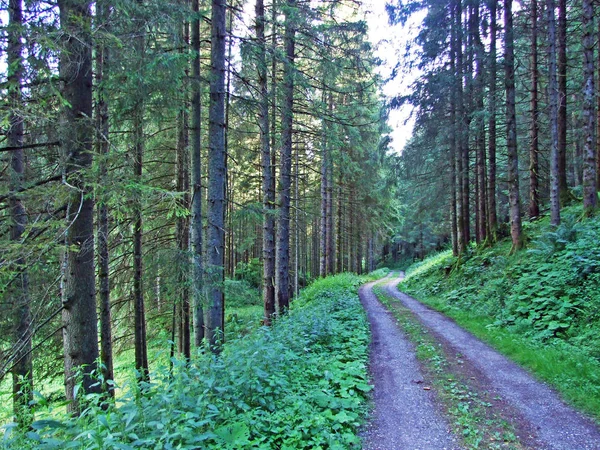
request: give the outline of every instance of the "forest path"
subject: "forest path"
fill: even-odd
[[[488,398],[494,399],[494,406],[517,427],[517,434],[524,446],[538,450],[600,450],[600,428],[589,419],[565,404],[556,393],[543,383],[537,381],[524,370],[460,327],[453,321],[398,290],[397,285],[403,277],[402,273],[400,277],[390,278],[382,283],[382,290],[388,295],[398,300],[402,306],[410,310],[444,347],[446,353],[460,356],[462,368],[475,382]],[[373,350],[371,356],[371,370],[375,383],[374,395],[375,401],[375,411],[374,428],[377,429],[378,417],[387,413],[381,399],[394,395],[394,391],[386,391],[386,383],[378,378],[387,376],[378,369],[382,362],[382,350],[377,348],[384,342],[399,347],[405,347],[405,342],[394,343],[393,338],[385,339],[377,337],[379,316],[386,312],[371,312],[378,309],[370,304],[374,301],[379,303],[372,291],[372,286],[365,285],[360,294],[373,328]],[[366,448],[410,449],[415,448],[427,449],[444,448],[435,446],[418,446],[411,442],[406,446],[369,446],[370,441],[368,436]],[[412,406],[403,408],[397,404],[402,409],[401,414],[411,414]],[[395,423],[396,427],[405,425],[400,415]],[[400,356],[402,362],[413,359],[413,355]],[[379,428],[377,433],[394,432]],[[415,375],[408,375],[408,381]]]
[[[423,389],[423,375],[415,354],[414,346],[398,326],[394,317],[378,300],[372,289],[376,281],[362,286],[358,292],[370,323],[372,336],[370,352],[370,369],[374,387],[374,401],[375,407],[373,417],[364,433],[364,450],[429,450],[458,449],[457,440],[451,433],[449,426],[435,403],[435,392]]]

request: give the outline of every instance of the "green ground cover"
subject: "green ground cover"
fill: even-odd
[[[202,448],[235,449],[280,449],[359,448],[358,430],[368,410],[368,392],[372,389],[368,382],[367,365],[369,336],[368,323],[357,294],[358,284],[385,275],[383,270],[369,277],[346,274],[319,280],[304,290],[294,302],[289,315],[278,320],[272,328],[256,327],[252,330],[239,324],[256,322],[256,316],[238,313],[228,321],[235,321],[239,336],[229,340],[220,357],[199,353],[188,366],[176,359],[173,374],[169,374],[168,359],[152,370],[150,384],[141,386],[133,380],[124,381],[117,403],[101,409],[95,396],[80,399],[86,407],[80,418],[68,418],[50,405],[36,417],[32,430],[22,434],[10,425],[5,428],[3,444],[7,448],[66,449]]]

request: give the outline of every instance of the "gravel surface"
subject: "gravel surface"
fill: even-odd
[[[457,325],[450,319],[426,306],[409,296],[398,291],[396,287],[402,276],[386,283],[383,287],[387,294],[400,300],[403,305],[414,313],[424,326],[476,367],[485,379],[481,380],[491,391],[504,398],[506,402],[519,412],[537,434],[536,440],[542,444],[535,450],[600,450],[600,429],[594,422],[565,404],[551,388],[535,379],[524,370]],[[394,343],[377,345],[377,340],[390,341],[396,337],[381,337],[381,333],[387,334],[393,332],[380,323],[385,313],[371,303],[378,303],[367,284],[361,295],[373,327],[373,342],[372,370],[375,383],[376,425],[380,416],[385,416],[387,408],[395,406],[377,402],[379,397],[387,397],[386,392],[393,392],[394,388],[385,386],[385,376],[377,366],[385,362],[385,350],[377,349]],[[425,449],[444,448],[436,446],[416,445],[409,439],[402,444],[377,446],[368,448],[396,449],[413,448]],[[396,424],[405,422],[401,415],[413,416],[421,405],[417,402],[403,407],[398,413]],[[393,359],[406,366],[407,355],[399,353],[412,351],[406,347],[406,338],[400,335],[399,352]],[[384,431],[385,421],[382,421],[378,433],[382,434],[395,432],[394,430]],[[413,379],[416,375],[403,374],[404,380]],[[379,381],[379,391],[377,377],[384,377],[384,381]],[[394,326],[392,318],[388,317],[391,323],[390,327]],[[374,334],[379,329],[379,338]]]
[[[455,439],[435,403],[435,393],[431,390],[424,390],[422,374],[415,355],[414,347],[398,326],[395,319],[377,299],[372,290],[373,282],[360,287],[359,293],[361,301],[366,311],[371,328],[372,338],[370,353],[370,371],[374,386],[373,396],[375,407],[374,414],[364,433],[364,449],[373,450],[429,450],[458,449]]]

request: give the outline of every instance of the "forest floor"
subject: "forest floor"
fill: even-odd
[[[405,294],[398,291],[397,286],[404,274],[394,274],[381,281],[364,285],[359,292],[371,326],[372,334],[370,368],[374,389],[374,413],[363,433],[364,448],[368,450],[382,449],[431,450],[471,448],[490,448],[553,450],[569,450],[600,449],[600,429],[589,419],[565,404],[554,391],[446,317]],[[427,341],[433,350],[429,353],[422,350]]]

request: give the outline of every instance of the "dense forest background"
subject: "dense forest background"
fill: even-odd
[[[581,202],[588,217],[596,209],[600,157],[599,123],[597,6],[591,1],[495,1],[465,0],[392,3],[387,8],[391,24],[403,24],[415,11],[427,11],[418,36],[398,62],[396,77],[412,67],[420,72],[409,96],[383,99],[377,59],[367,35],[364,7],[357,0],[252,2],[123,0],[118,2],[63,0],[56,2],[11,0],[1,2],[2,34],[2,120],[0,124],[0,246],[0,379],[7,398],[13,397],[16,423],[29,423],[37,390],[64,398],[71,412],[80,413],[77,391],[114,396],[114,380],[135,369],[137,380],[150,383],[156,348],[163,348],[166,361],[193,359],[197,349],[219,354],[230,335],[245,333],[237,307],[255,306],[247,320],[255,328],[285,314],[299,290],[314,279],[341,272],[365,273],[383,265],[401,264],[447,246],[460,256],[475,244],[487,246],[510,234],[514,252],[527,240],[527,223],[550,213],[553,226],[560,224],[562,206]],[[416,123],[413,137],[400,155],[389,152],[388,111],[407,103],[414,106]]]

